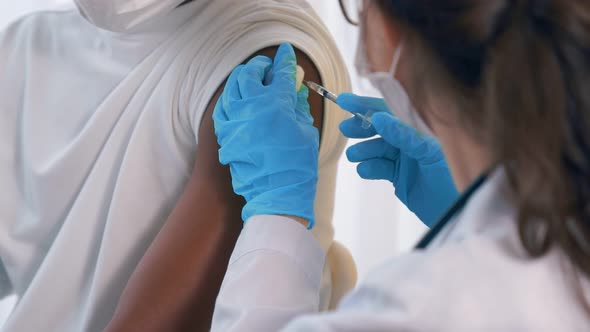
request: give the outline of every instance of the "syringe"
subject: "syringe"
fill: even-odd
[[[321,95],[323,97],[337,104],[337,100],[338,96],[324,87],[314,82],[304,80],[303,83],[310,89]],[[363,120],[362,127],[364,129],[369,129],[372,125],[371,121],[371,117],[374,112],[369,110],[366,114],[357,113],[353,113],[354,115]]]

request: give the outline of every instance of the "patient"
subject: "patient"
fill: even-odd
[[[241,228],[242,199],[234,195],[228,170],[219,165],[211,114],[226,78],[235,66],[258,54],[273,56],[277,45],[287,40],[298,48],[298,60],[309,80],[318,81],[335,91],[349,90],[347,74],[340,56],[320,20],[305,1],[265,0],[254,1],[230,0],[152,0],[139,9],[133,0],[76,0],[77,9],[36,13],[17,21],[0,34],[0,149],[0,297],[15,293],[20,298],[3,331],[173,331],[206,330],[229,257]],[[333,245],[332,213],[336,164],[344,143],[336,128],[344,114],[315,96],[309,98],[317,127],[321,129],[320,176],[316,206],[317,225],[314,231],[328,255],[322,298],[324,308],[337,302],[340,293],[354,283],[354,273]]]

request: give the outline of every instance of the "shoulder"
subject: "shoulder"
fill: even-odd
[[[300,51],[297,58],[301,64],[308,64],[309,73],[316,71],[326,87],[337,92],[350,91],[350,82],[347,69],[335,43],[320,19],[305,1],[298,0],[292,1],[264,0],[253,2],[248,1],[216,0],[203,11],[196,14],[192,21],[183,28],[183,33],[191,37],[185,41],[194,45],[189,49],[195,53],[190,64],[192,68],[186,71],[185,88],[190,89],[184,93],[190,98],[187,104],[192,106],[190,121],[194,125],[199,123],[207,107],[224,81],[235,67],[255,54],[274,54],[272,48],[284,42],[289,42]],[[335,105],[326,104],[326,114],[331,117],[330,124],[336,124],[343,120],[346,114],[335,110]],[[341,145],[338,134],[322,143],[328,151],[334,150],[332,146]]]
[[[78,12],[72,9],[66,9],[62,10],[40,11],[23,16],[11,23],[4,29],[0,33],[0,51],[5,52],[34,48],[39,49],[54,47],[58,38],[62,38],[64,33],[70,33],[79,31],[83,24],[83,19]]]
[[[8,24],[7,27],[2,30],[2,34],[11,34],[31,32],[49,32],[58,27],[76,22],[82,21],[78,12],[70,8],[71,9],[35,11],[20,17]]]
[[[262,0],[254,2],[247,1],[218,0],[212,2],[204,13],[197,14],[189,28],[194,27],[194,36],[209,35],[206,42],[209,52],[215,52],[216,57],[211,59],[232,68],[251,55],[265,48],[279,45],[284,42],[289,42],[304,53],[318,66],[330,71],[340,81],[348,85],[348,78],[344,62],[340,56],[336,45],[327,29],[311,7],[306,1],[298,0],[289,1],[269,0]],[[204,20],[205,12],[209,16],[214,14],[214,20]]]

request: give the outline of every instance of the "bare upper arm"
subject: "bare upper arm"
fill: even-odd
[[[222,85],[210,101],[200,126],[198,138],[199,144],[197,156],[191,181],[195,186],[203,187],[201,181],[206,181],[208,190],[219,198],[214,200],[220,204],[212,204],[207,207],[208,211],[199,211],[198,214],[229,216],[238,216],[245,203],[242,198],[237,196],[233,191],[229,169],[219,163],[218,150],[219,148],[214,130],[212,115],[218,99],[223,91],[224,85]],[[296,51],[298,63],[305,71],[306,79],[321,83],[319,71],[309,57],[302,52]],[[317,94],[310,94],[309,100],[314,121],[314,125],[321,131],[323,123],[324,100]],[[217,245],[226,248],[220,252],[225,252],[227,256],[219,259],[215,264],[226,266],[231,252],[235,244],[234,240]],[[236,239],[242,228],[229,225],[211,226],[224,228],[233,234],[224,239]],[[273,58],[278,47],[269,47],[251,56],[264,55]],[[231,220],[223,218],[215,222],[224,223],[242,223],[241,217]],[[222,281],[224,275],[221,275],[216,285]],[[212,313],[214,303],[212,301],[210,309]]]
[[[216,93],[209,103],[201,123],[199,133],[199,147],[209,151],[213,148],[218,148],[213,126],[212,115],[218,99],[223,91],[224,84],[218,88]],[[296,50],[297,60],[298,64],[305,70],[305,79],[322,84],[321,76],[318,69],[311,59],[304,53],[300,50]],[[314,125],[321,133],[323,126],[324,101],[322,97],[317,94],[313,93],[308,98],[314,120]],[[274,46],[258,51],[249,58],[259,55],[267,56],[273,58],[277,50],[278,46]],[[198,167],[198,161],[195,165],[195,172]]]
[[[236,214],[235,210],[243,207],[244,202],[240,199],[236,197],[231,186],[231,177],[228,169],[219,164],[218,151],[218,145],[215,133],[212,117],[213,112],[218,100],[222,93],[226,83],[219,87],[214,96],[210,101],[201,123],[198,137],[199,145],[193,174],[193,178],[202,179],[206,178],[211,186],[215,187],[215,192],[221,195],[228,196],[221,200],[226,201],[228,205],[224,206],[212,206],[211,209],[227,209],[233,211],[232,215]],[[296,49],[296,53],[298,65],[305,70],[305,79],[322,84],[321,76],[318,69],[311,59],[307,55],[301,51]],[[309,96],[310,109],[314,119],[314,125],[319,131],[321,136],[323,124],[324,101],[322,97],[317,94],[313,93]],[[250,58],[261,55],[273,58],[279,46],[273,46],[261,50],[250,56]]]
[[[192,175],[181,196],[164,226],[142,259],[131,278],[122,296],[112,322],[105,331],[208,331],[214,308],[215,300],[224,277],[228,262],[242,227],[241,212],[245,202],[233,192],[229,168],[219,163],[217,140],[214,131],[212,116],[213,110],[222,91],[223,85],[210,101],[199,128],[198,139],[199,143]],[[298,51],[298,61],[306,72],[306,78],[320,82],[319,72],[308,57]],[[310,98],[311,109],[315,119],[315,125],[321,128],[323,120],[323,101],[313,94]],[[274,57],[276,46],[254,53]]]
[[[244,201],[236,197],[231,186],[231,178],[228,168],[221,165],[218,160],[218,148],[219,148],[214,130],[212,115],[218,100],[223,91],[224,83],[218,89],[214,96],[210,101],[201,123],[198,136],[199,145],[196,160],[192,177],[196,179],[207,179],[208,183],[212,186],[215,193],[226,196],[222,201],[226,201],[228,205],[222,206],[212,206],[211,209],[223,209],[234,210],[243,208]],[[296,50],[298,64],[304,69],[306,79],[322,84],[321,76],[318,69],[309,57],[303,52]],[[314,118],[314,125],[321,133],[323,124],[324,100],[317,94],[310,94],[309,101],[312,114]],[[249,58],[259,55],[263,55],[273,58],[279,46],[274,46],[258,51]],[[231,215],[236,215],[235,210]]]

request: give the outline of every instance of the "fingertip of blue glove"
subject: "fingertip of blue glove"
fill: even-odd
[[[408,131],[408,126],[396,118],[392,113],[375,113],[371,118],[373,127],[377,133],[386,141],[391,144],[406,152],[414,148],[412,144],[410,144],[415,133],[413,131]]]
[[[371,127],[367,128],[366,129],[362,127],[362,120],[357,117],[352,117],[344,121],[343,120],[339,126],[339,130],[341,131],[342,135],[348,138],[357,139],[363,139],[372,137],[377,134],[375,130]]]
[[[377,125],[381,125],[385,122],[388,121],[392,121],[390,120],[394,117],[391,114],[383,112],[377,112],[372,115],[371,119],[374,125],[377,124]]]
[[[262,84],[272,67],[273,61],[269,58],[265,56],[259,55],[250,60],[242,69],[238,78],[238,83],[245,79],[246,80],[256,77],[257,82],[259,79]]]
[[[250,60],[248,61],[248,65],[256,65],[265,66],[272,65],[273,61],[269,57],[261,55],[257,55]]]
[[[270,82],[277,88],[287,91],[296,90],[297,60],[293,46],[287,42],[280,45],[274,58],[274,62],[272,66],[272,73]]]
[[[286,56],[290,59],[296,58],[295,57],[295,52],[294,48],[291,43],[285,42],[281,44],[280,43],[275,59],[277,58],[281,59]]]
[[[371,170],[370,166],[366,163],[361,163],[357,165],[357,172],[361,178],[366,179],[372,179],[371,174]]]
[[[349,119],[342,121],[339,126],[339,129],[343,136],[347,137],[348,138],[358,138],[353,134],[355,133],[354,126],[353,121],[354,123],[354,118],[349,118]]]
[[[358,150],[357,145],[353,145],[346,150],[346,156],[350,163],[351,162],[358,162],[360,161],[358,157]]]
[[[352,93],[348,92],[343,92],[345,93],[342,93],[338,96],[336,101],[339,107],[345,111],[352,113],[354,113],[359,112],[358,107],[358,100],[360,97]]]
[[[376,132],[382,136],[393,126],[397,125],[397,119],[391,113],[383,112],[376,112],[371,117],[371,122]]]
[[[283,69],[287,68],[291,70],[295,70],[296,75],[296,64],[297,60],[294,48],[290,43],[282,43],[279,47],[275,56],[274,61],[274,71],[278,71],[278,69]]]
[[[343,92],[345,93],[341,93],[337,98],[337,104],[341,107],[345,107],[349,104],[357,97],[355,94],[348,92]]]
[[[342,121],[339,125],[339,129],[341,133],[345,136],[346,136],[346,132],[347,126],[346,121],[348,120],[346,120]]]
[[[339,95],[337,99],[337,104],[343,109],[353,113],[360,113],[364,114],[369,111],[378,112],[385,112],[389,113],[389,109],[386,103],[382,98],[378,98],[362,96],[347,92],[346,92]]]

